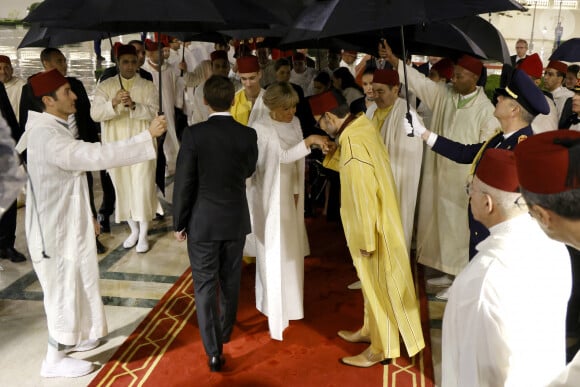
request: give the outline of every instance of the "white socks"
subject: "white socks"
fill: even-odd
[[[139,232],[138,241],[136,249],[137,254],[138,253],[144,253],[148,251],[149,250],[149,246],[147,238],[148,230],[148,222],[141,221],[140,223],[139,221]]]
[[[72,358],[65,355],[65,351],[59,351],[51,345],[48,345],[47,354],[45,359],[42,364],[40,375],[43,377],[80,377],[89,374],[93,369],[93,363],[84,360]]]
[[[128,238],[124,241],[123,246],[124,248],[129,249],[133,247],[137,242],[139,235],[139,227],[137,222],[132,220],[133,219],[128,219],[127,222],[131,230],[131,232]]]

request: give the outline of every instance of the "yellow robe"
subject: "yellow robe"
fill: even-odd
[[[385,358],[396,358],[400,356],[400,334],[407,349],[409,356],[413,356],[425,346],[421,328],[419,309],[407,251],[388,153],[378,132],[367,117],[362,115],[349,124],[338,139],[339,145],[338,150],[332,155],[326,156],[325,166],[339,171],[341,183],[341,215],[347,241],[354,265],[361,281],[373,353],[383,353]],[[361,249],[372,253],[370,257],[361,256]]]

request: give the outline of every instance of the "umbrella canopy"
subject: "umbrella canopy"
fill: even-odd
[[[489,57],[477,43],[457,26],[448,21],[435,21],[419,25],[409,26],[403,28],[407,53],[426,55],[432,55],[455,58],[465,53],[484,59]],[[371,54],[376,53],[378,41],[383,38],[387,39],[394,52],[402,56],[401,37],[401,27],[392,27],[378,31],[369,31],[318,39],[316,31],[293,30],[283,39],[280,45],[284,48],[305,47],[319,47],[353,49]],[[475,19],[478,17],[471,17],[468,19]]]
[[[306,30],[317,31],[320,38],[359,32],[377,30],[400,25],[419,25],[426,22],[450,19],[490,12],[510,10],[524,10],[523,6],[515,0],[489,0],[483,1],[471,0],[323,0],[315,3],[305,9],[294,24],[294,28]]]
[[[259,27],[268,28],[271,23],[278,22],[278,17],[261,5],[258,0],[240,0],[232,3],[227,0],[162,0],[87,0],[81,1],[59,0],[45,0],[23,20],[27,22],[38,23],[44,27],[56,27],[89,30],[96,30],[123,33],[128,33],[144,31],[195,31],[199,32],[212,31],[228,28],[238,28]]]
[[[505,64],[511,64],[510,53],[505,40],[500,31],[496,29],[493,25],[484,19],[478,16],[470,16],[472,17],[467,17],[450,20],[448,22],[456,27],[468,36],[484,51],[488,59],[493,59]]]
[[[572,38],[561,44],[552,54],[549,59],[569,62],[580,62],[580,38]]]
[[[87,41],[91,41],[97,39],[106,39],[108,35],[105,33],[97,31],[75,30],[52,27],[41,27],[37,24],[33,24],[27,32],[17,48],[36,47],[57,47],[68,44],[72,44]]]

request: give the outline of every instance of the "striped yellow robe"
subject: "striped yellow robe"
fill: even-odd
[[[372,353],[383,353],[385,358],[396,358],[400,356],[399,333],[411,357],[425,347],[421,326],[419,309],[402,225],[388,153],[378,132],[367,117],[362,115],[349,124],[338,139],[339,146],[337,152],[326,157],[325,166],[339,171],[341,184],[341,215],[347,241],[356,271],[361,281],[371,342]],[[372,253],[370,257],[363,257],[360,250],[365,250]]]

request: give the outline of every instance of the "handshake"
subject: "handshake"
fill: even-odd
[[[304,139],[305,144],[308,148],[313,147],[317,147],[321,149],[324,154],[330,153],[334,151],[337,147],[336,143],[333,140],[326,136],[318,135],[310,135]]]

